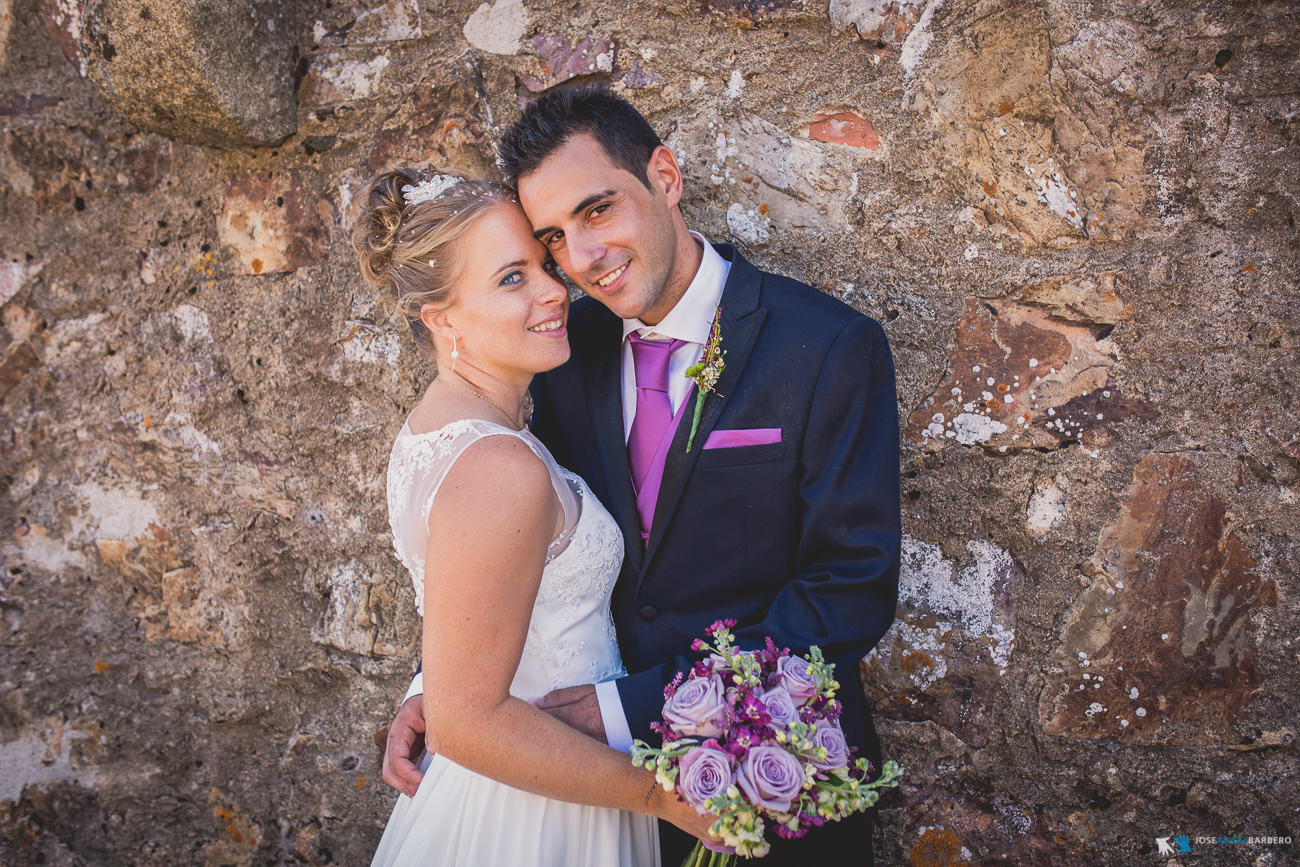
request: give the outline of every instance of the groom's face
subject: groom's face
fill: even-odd
[[[661,147],[649,164],[650,188],[626,170],[612,163],[594,137],[582,134],[569,140],[531,173],[518,179],[519,199],[538,237],[548,248],[559,266],[583,292],[598,300],[622,318],[657,322],[666,311],[659,312],[675,259],[675,238],[672,214],[680,197],[680,188],[666,182],[655,168],[668,152]]]

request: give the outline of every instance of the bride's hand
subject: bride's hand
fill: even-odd
[[[659,819],[670,822],[692,836],[722,846],[723,840],[709,833],[708,829],[716,819],[714,815],[703,816],[694,808],[681,801],[672,793],[665,792],[661,786],[656,784],[652,798],[653,813]]]

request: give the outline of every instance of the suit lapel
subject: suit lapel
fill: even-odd
[[[667,458],[645,558],[640,570],[643,576],[655,556],[668,522],[680,499],[690,475],[708,438],[739,381],[756,342],[767,310],[757,307],[761,280],[761,273],[726,245],[718,245],[723,256],[730,259],[732,263],[721,301],[720,348],[726,352],[723,371],[714,389],[706,397],[694,445],[690,453],[686,452],[694,411],[696,395],[693,389],[681,410],[686,414],[678,427]]]
[[[593,347],[592,362],[585,367],[592,420],[600,462],[611,501],[606,504],[618,523],[627,543],[625,548],[638,574],[642,567],[644,556],[639,517],[632,485],[623,425],[621,359],[621,321],[611,313],[603,310]]]

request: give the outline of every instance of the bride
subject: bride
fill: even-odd
[[[417,343],[436,360],[438,373],[396,437],[388,469],[388,509],[397,555],[411,575],[423,621],[424,712],[437,750],[414,797],[399,796],[372,865],[655,865],[659,859],[656,817],[703,837],[710,823],[655,784],[653,773],[633,766],[626,756],[551,718],[529,703],[556,688],[596,682],[623,674],[609,607],[624,548],[618,526],[581,479],[561,468],[524,424],[523,398],[533,375],[566,362],[568,295],[518,203],[499,185],[402,169],[384,174],[372,186],[354,237],[365,279],[394,295]]]

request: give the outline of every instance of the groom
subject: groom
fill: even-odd
[[[660,719],[666,682],[694,663],[688,647],[715,620],[731,618],[741,647],[761,647],[765,635],[801,654],[817,644],[837,667],[846,738],[879,770],[880,749],[858,680],[858,663],[888,629],[895,611],[901,534],[894,370],[885,336],[877,322],[796,281],[758,270],[729,245],[713,246],[687,229],[679,207],[684,179],[675,158],[631,104],[596,85],[550,91],[527,106],[500,145],[500,164],[542,242],[585,295],[570,307],[570,361],[533,381],[533,430],[560,464],[581,475],[621,525],[627,553],[611,599],[620,652],[629,675],[607,683],[559,690],[544,699],[543,709],[588,734],[626,751],[634,737],[658,745],[649,724]],[[859,814],[789,842],[769,830],[769,864],[805,864],[847,856],[871,864],[870,817]],[[421,776],[410,761],[423,745],[419,675],[391,728],[384,779],[410,794]],[[716,314],[724,368],[705,398],[691,449],[698,386],[684,372],[701,359]],[[660,823],[664,864],[680,863],[695,841],[668,823]]]

